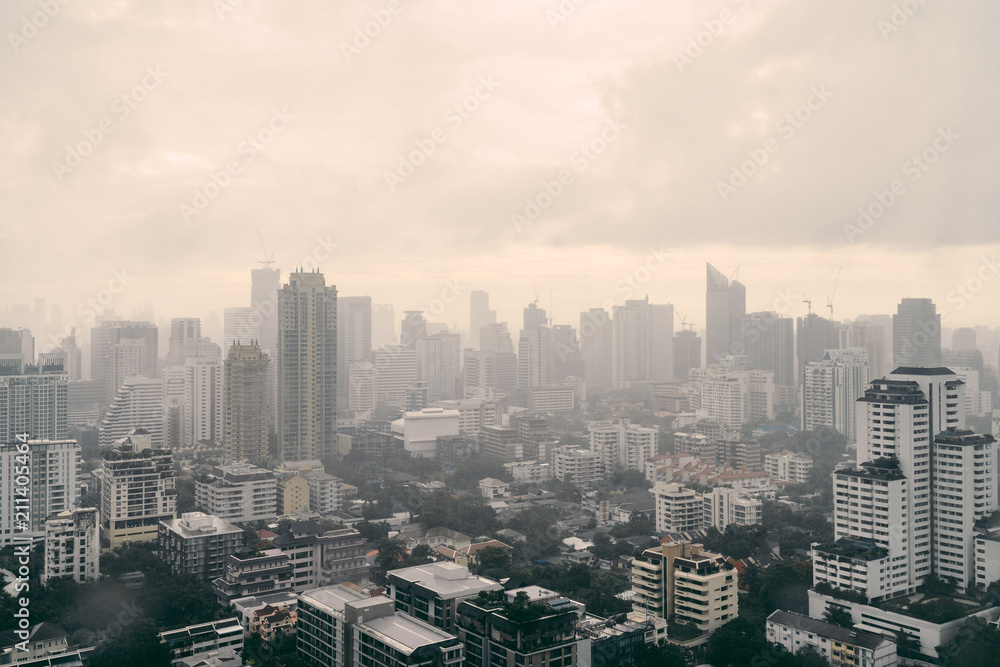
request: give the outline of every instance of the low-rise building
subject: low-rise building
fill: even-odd
[[[293,522],[289,531],[280,535],[272,540],[273,547],[288,555],[294,571],[292,588],[298,592],[319,586],[364,578],[368,574],[369,568],[365,561],[364,545],[365,539],[358,531],[348,528],[325,531],[314,521]]]
[[[654,643],[655,637],[654,624],[650,621],[639,622],[629,619],[622,621],[615,621],[588,614],[584,615],[577,626],[578,664],[582,666],[595,667],[614,667],[633,663],[633,655],[637,647],[647,643]]]
[[[451,563],[431,563],[426,565],[398,569],[389,571],[386,578],[386,595],[396,601],[396,609],[449,632],[454,632],[457,605],[460,601],[478,595],[481,591],[502,590],[502,585],[490,579],[470,574],[469,568]]]
[[[482,496],[489,500],[511,496],[509,484],[501,480],[494,478],[485,478],[479,481],[479,490]]]
[[[296,630],[296,621],[297,617],[296,610],[285,607],[277,607],[269,605],[253,611],[250,622],[250,634],[257,634],[266,642],[272,642],[280,634],[294,634]]]
[[[813,463],[812,459],[806,455],[794,453],[786,450],[780,453],[766,455],[764,465],[765,470],[772,479],[780,481],[788,481],[796,484],[807,483]]]
[[[171,649],[174,665],[184,664],[182,660],[193,658],[207,659],[227,649],[237,652],[242,651],[244,642],[243,629],[236,617],[188,626],[160,633],[159,637]]]
[[[53,578],[68,577],[79,583],[95,580],[99,577],[99,563],[100,551],[98,510],[94,507],[72,510],[66,510],[48,518],[45,523],[45,555],[44,568],[41,574],[41,583],[44,585]]]
[[[504,464],[504,466],[515,482],[524,483],[542,483],[551,479],[553,472],[551,463],[533,460],[519,461]]]
[[[289,474],[278,480],[276,484],[276,516],[292,515],[297,511],[310,511],[310,491],[309,484],[303,476],[298,474]]]
[[[760,498],[747,496],[735,489],[724,487],[717,487],[704,495],[704,528],[713,527],[723,532],[728,525],[748,526],[762,524],[763,502]]]
[[[331,514],[342,509],[342,480],[324,472],[312,471],[301,476],[306,480],[309,491],[309,509],[320,514]]]
[[[897,663],[896,642],[883,635],[853,628],[846,628],[789,611],[776,610],[766,620],[766,637],[768,642],[781,645],[790,653],[797,653],[806,646],[814,646],[833,666],[861,665],[868,667],[894,667]]]
[[[159,522],[158,554],[174,574],[187,574],[202,580],[211,581],[223,575],[227,557],[235,552],[243,543],[243,530],[217,517],[199,512],[182,513],[182,518]]]
[[[231,554],[227,557],[223,575],[212,582],[219,604],[228,605],[233,599],[291,590],[293,581],[294,569],[288,555],[276,548],[254,553],[244,551]]]
[[[554,477],[565,483],[571,483],[580,487],[585,487],[600,483],[604,478],[604,469],[601,454],[593,451],[575,448],[567,445],[553,449],[553,461]]]

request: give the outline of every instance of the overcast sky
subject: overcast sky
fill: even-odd
[[[0,185],[0,309],[40,297],[60,302],[66,318],[123,270],[129,282],[111,303],[121,315],[152,299],[158,320],[249,304],[249,272],[264,256],[256,232],[285,276],[294,265],[318,266],[343,295],[366,294],[401,310],[425,308],[457,282],[460,298],[435,319],[467,326],[468,289],[486,289],[514,330],[535,289],[558,323],[577,323],[579,310],[647,293],[703,327],[706,260],[747,284],[749,309],[771,309],[781,290],[797,297],[784,313],[803,315],[802,293],[814,294],[814,310],[823,310],[840,266],[836,317],[892,312],[902,296],[931,296],[957,325],[998,324],[997,244],[998,81],[1000,4],[986,0],[698,1],[563,0],[219,1],[5,0],[0,6]],[[859,206],[880,215],[858,226]],[[616,284],[627,275],[639,280],[635,289]],[[969,300],[952,291],[970,283]]]

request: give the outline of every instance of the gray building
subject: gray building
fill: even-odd
[[[212,581],[224,573],[228,556],[236,552],[243,542],[243,530],[217,517],[199,512],[184,513],[179,519],[160,521],[159,525],[158,546],[160,558],[166,562],[174,574],[187,574],[202,580]]]

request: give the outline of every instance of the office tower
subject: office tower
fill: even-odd
[[[858,399],[863,396],[872,378],[868,355],[868,348],[860,347],[837,350],[827,350],[823,360],[806,364],[802,372],[801,399],[801,425],[804,430],[814,431],[824,428],[831,428],[847,437],[849,445],[858,441]]]
[[[101,478],[101,517],[104,536],[109,540],[111,550],[130,541],[157,541],[159,521],[173,519],[176,511],[175,473],[171,451],[155,448],[149,434],[140,428],[115,442],[103,455],[104,460]],[[135,489],[143,489],[140,494]]]
[[[99,536],[99,513],[97,508],[81,508],[83,509],[64,510],[47,518],[45,522],[45,558],[43,572],[39,575],[44,586],[52,579],[60,577],[69,577],[78,583],[97,580],[99,573],[100,541]]]
[[[167,365],[183,364],[186,355],[186,346],[190,342],[201,338],[201,323],[200,318],[172,318],[168,350],[166,361]]]
[[[258,341],[262,351],[269,354],[272,358],[277,348],[278,332],[277,292],[281,285],[280,269],[270,267],[269,262],[265,262],[264,268],[251,269],[251,298],[250,305],[258,312],[259,334],[251,336]],[[238,338],[249,342],[250,336],[243,336]],[[225,349],[224,354],[229,351]]]
[[[348,370],[349,377],[348,388],[348,406],[350,410],[357,412],[366,412],[375,410],[377,403],[376,373],[374,364],[368,361],[352,363]]]
[[[223,356],[227,354],[231,346],[237,343],[248,343],[256,341],[259,345],[262,321],[262,317],[256,309],[249,307],[233,307],[224,309]],[[266,349],[261,347],[262,351]]]
[[[105,401],[109,403],[126,379],[134,377],[151,378],[151,369],[148,364],[149,357],[145,339],[122,339],[110,345],[106,362],[105,387]]]
[[[856,321],[841,328],[839,332],[839,349],[863,347],[868,350],[868,358],[872,379],[884,377],[891,369],[887,369],[886,338],[885,328],[881,325],[876,325],[869,322]]]
[[[584,368],[584,378],[588,386],[599,388],[608,388],[612,386],[613,376],[612,366],[613,330],[611,318],[603,308],[593,308],[580,314],[580,346]]]
[[[612,421],[591,422],[588,426],[591,451],[600,454],[604,470],[611,471],[617,468],[643,471],[646,461],[657,454],[658,429],[630,424],[629,420],[623,418],[616,422]]]
[[[376,378],[377,402],[400,406],[405,403],[407,390],[418,378],[417,362],[417,353],[415,348],[408,348],[398,345],[394,345],[375,351],[373,356]]]
[[[163,431],[162,442],[163,447],[173,450],[183,447],[185,436],[185,399],[187,383],[187,372],[185,366],[181,365],[166,366],[161,372],[162,386]]]
[[[839,329],[836,324],[814,313],[810,313],[806,318],[797,318],[797,333],[796,346],[797,366],[800,371],[808,363],[822,360],[827,349],[836,349],[839,345]]]
[[[702,340],[694,330],[684,330],[675,334],[673,346],[674,355],[673,378],[679,380],[687,380],[691,369],[698,369],[701,365]]]
[[[401,323],[400,344],[404,347],[410,349],[415,349],[417,341],[424,339],[428,336],[427,323],[423,316],[423,311],[415,310],[404,311],[405,316]]]
[[[563,667],[576,667],[580,663],[576,632],[578,621],[583,615],[583,605],[537,586],[495,592],[464,600],[458,605],[456,613],[459,638],[466,648],[465,667],[506,667],[510,665],[551,665],[555,662]]]
[[[551,366],[552,374],[551,381],[557,383],[569,377],[582,377],[584,372],[582,355],[577,340],[577,334],[575,328],[570,325],[555,325],[551,328],[552,344]]]
[[[707,269],[706,314],[706,353],[708,365],[717,364],[725,357],[734,353],[734,345],[740,342],[741,334],[741,323],[746,314],[746,288],[739,282],[728,278],[709,263]]]
[[[13,443],[16,435],[26,433],[35,439],[58,440],[66,437],[68,433],[68,384],[65,374],[48,374],[44,375],[28,375],[0,376],[0,443]]]
[[[268,458],[268,410],[270,379],[273,371],[270,357],[262,351],[259,345],[249,342],[231,346],[224,365],[223,400],[225,457],[227,461],[249,461],[261,466]]]
[[[224,423],[222,397],[222,367],[218,359],[188,358],[185,364],[184,434],[183,447],[193,447],[200,443],[222,444]]]
[[[524,309],[524,325],[519,337],[518,348],[518,379],[517,386],[522,389],[534,386],[550,384],[551,374],[551,330],[548,325],[548,318],[545,310],[538,307],[537,302],[534,302]]]
[[[506,322],[487,324],[480,329],[479,336],[480,345],[479,350],[485,352],[510,353],[514,353],[515,349]]]
[[[977,350],[977,341],[976,330],[970,327],[958,327],[953,331],[951,349],[956,351],[973,350]]]
[[[897,312],[893,317],[893,360],[894,368],[903,367],[937,367],[941,361],[941,317],[937,314],[935,304],[929,298],[903,298],[897,308]]]
[[[163,380],[134,377],[125,381],[112,401],[99,426],[99,442],[102,447],[109,447],[117,440],[125,436],[134,428],[142,428],[150,434],[154,445],[161,446],[163,441]]]
[[[215,466],[208,475],[196,479],[195,490],[196,505],[210,514],[230,522],[271,521],[276,515],[277,480],[273,472],[247,463],[238,463],[229,465]]]
[[[960,591],[975,579],[974,523],[997,509],[996,479],[997,445],[992,436],[975,434],[965,429],[963,382],[947,368],[901,367],[886,377],[872,382],[861,400],[866,426],[859,434],[856,468],[837,469],[833,474],[834,492],[835,544],[814,544],[814,583],[825,582],[835,587],[853,589],[873,601],[911,593],[930,575],[955,578]],[[860,546],[863,558],[856,557]]]
[[[489,308],[489,295],[486,291],[474,290],[470,292],[470,347],[475,350],[480,350],[480,331],[482,327],[489,325],[496,324],[496,310]]]
[[[794,345],[794,323],[791,318],[781,317],[773,311],[751,313],[743,319],[741,328],[742,344],[741,353],[748,357],[751,369],[774,371],[775,384],[794,387],[796,380]]]
[[[338,397],[345,407],[349,401],[349,370],[352,364],[360,362],[370,362],[372,358],[372,299],[366,295],[357,297],[337,297],[337,344],[338,366]]]
[[[13,439],[0,445],[0,462],[7,478],[0,494],[0,547],[10,545],[18,535],[29,534],[34,538],[43,537],[45,528],[44,523],[49,516],[74,508],[80,496],[79,480],[80,446],[75,440],[63,439],[39,439],[30,438],[21,440]],[[29,461],[30,471],[24,475],[14,475],[15,471],[25,466],[25,460]],[[16,477],[27,477],[27,485],[16,482]],[[26,510],[29,517],[25,519],[24,514]],[[26,443],[28,452],[23,451]]]
[[[210,582],[224,575],[227,558],[243,545],[243,530],[222,518],[200,512],[187,512],[176,518],[169,518],[159,521],[157,537],[158,555],[168,566],[172,574],[179,576],[190,576],[198,580]]]
[[[461,369],[461,338],[459,334],[445,333],[437,333],[418,341],[416,345],[417,358],[418,380],[427,384],[429,401],[455,397]]]
[[[96,382],[88,380],[80,380],[73,382],[69,382],[67,386],[67,424],[71,427],[78,425],[94,426],[98,423],[100,415],[100,408],[103,397],[103,388],[98,386]]]
[[[395,332],[395,318],[393,304],[373,304],[372,309],[372,349],[375,350],[390,345],[398,343]]]
[[[512,353],[505,353],[489,351],[480,351],[466,350],[464,355],[463,376],[463,382],[466,398],[490,398],[496,390],[509,393],[516,387],[517,373],[517,357]]]
[[[90,354],[91,379],[99,382],[106,388],[115,382],[108,380],[108,373],[111,362],[110,357],[112,346],[124,340],[141,340],[145,343],[146,359],[144,365],[146,377],[159,377],[158,358],[158,328],[150,322],[130,321],[115,321],[99,320],[100,325],[91,329]],[[105,394],[106,402],[110,401],[118,387],[114,387],[110,394]]]
[[[327,286],[322,273],[293,272],[289,277],[289,283],[278,291],[279,320],[277,365],[279,378],[278,391],[278,448],[281,461],[295,461],[325,458],[336,454],[337,428],[337,293],[335,285]]]
[[[26,366],[34,364],[34,339],[29,330],[25,329],[13,329],[5,328],[0,330],[0,375],[24,375]]]

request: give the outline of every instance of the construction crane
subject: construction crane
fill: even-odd
[[[802,302],[807,304],[807,316],[811,314],[811,310],[812,298],[815,294],[832,272],[832,269],[823,279],[817,286],[811,294],[806,298],[806,294],[802,293],[804,298]]]
[[[259,232],[260,231],[256,231],[265,259],[257,262],[263,264],[265,269],[269,269],[271,264],[274,262],[273,255],[269,256],[263,243],[262,238]]]
[[[739,269],[739,265],[738,264],[734,271],[729,278],[729,283],[733,283],[732,282],[738,274]]]
[[[833,289],[830,295],[827,300],[827,306],[830,312],[830,321],[833,322],[834,321],[833,314],[833,299],[837,289],[839,282],[839,278],[842,267],[838,267],[837,275]]]
[[[679,312],[675,311],[675,314],[679,319],[682,326],[682,331],[687,331],[686,327],[690,326],[692,331],[694,331],[694,323],[688,323],[684,317]]]

